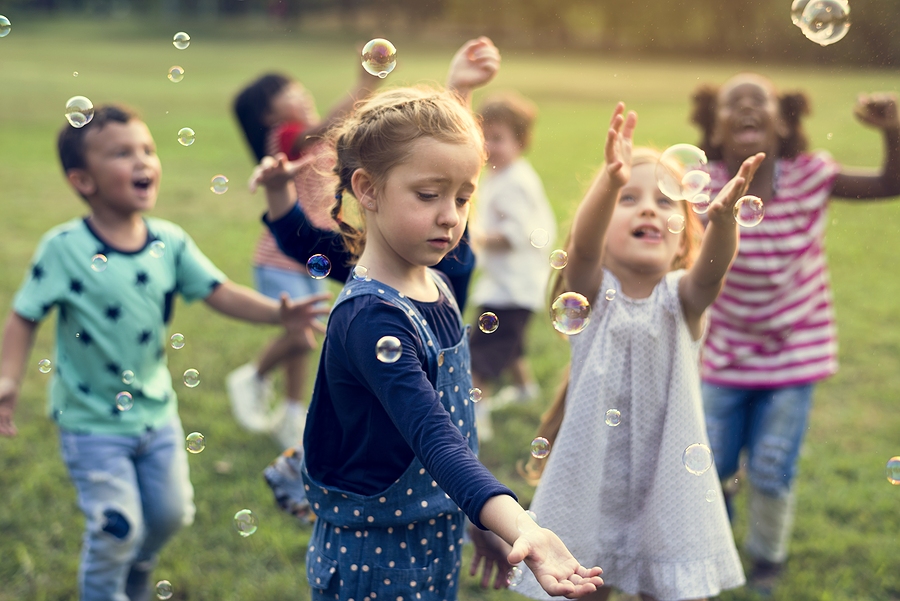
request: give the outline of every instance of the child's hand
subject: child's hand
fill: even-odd
[[[0,436],[6,436],[11,437],[17,435],[17,430],[13,420],[13,417],[19,394],[19,387],[12,378],[0,378]]]
[[[882,130],[900,130],[900,117],[898,117],[897,100],[896,95],[892,93],[876,93],[872,94],[859,94],[854,111],[855,116],[864,123]]]
[[[637,120],[637,115],[633,110],[625,116],[625,103],[619,102],[614,110],[607,136],[605,147],[606,172],[611,184],[617,187],[623,187],[630,179],[631,157],[633,142],[633,134]]]
[[[287,156],[283,153],[279,153],[274,157],[268,156],[264,157],[254,170],[248,182],[248,186],[251,193],[255,193],[258,187],[261,185],[266,188],[276,188],[285,185],[293,179],[299,169],[298,164],[288,161]]]
[[[709,222],[731,227],[736,223],[734,215],[734,207],[736,203],[746,192],[759,166],[765,158],[765,153],[758,153],[745,159],[735,177],[730,180],[720,191],[710,205],[707,215]]]
[[[325,325],[316,318],[329,314],[329,308],[316,306],[317,303],[327,300],[331,297],[330,293],[322,293],[306,297],[297,301],[291,300],[287,294],[281,294],[280,318],[281,322],[288,334],[295,337],[305,349],[315,348],[316,344],[314,332],[325,333]]]
[[[494,589],[500,589],[508,586],[508,574],[513,566],[507,562],[507,558],[512,548],[497,535],[490,531],[484,531],[472,525],[469,528],[469,533],[475,547],[474,554],[470,568],[470,576],[477,576],[479,565],[483,564],[483,570],[481,582],[481,588],[488,588],[490,584],[492,571],[496,570],[493,585]]]
[[[451,61],[447,79],[447,87],[457,92],[466,97],[473,89],[485,85],[495,77],[500,68],[500,55],[499,51],[489,38],[483,36],[467,42],[457,51]]]
[[[543,589],[552,596],[564,596],[568,598],[578,598],[593,592],[604,584],[600,575],[602,571],[600,567],[587,568],[579,564],[556,534],[545,528],[535,527],[521,534],[515,542],[512,551],[507,558],[508,563],[514,565],[524,561],[529,567]]]

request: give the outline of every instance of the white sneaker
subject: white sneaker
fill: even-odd
[[[248,431],[257,432],[266,432],[270,430],[271,421],[268,415],[272,395],[271,382],[267,379],[258,377],[256,367],[250,363],[237,368],[226,377],[226,386],[233,413],[238,423]]]
[[[532,382],[521,387],[510,385],[506,386],[501,389],[491,398],[492,404],[492,409],[497,409],[513,403],[526,403],[536,399],[540,394],[540,388],[536,382]]]
[[[492,419],[491,414],[492,408],[489,404],[491,400],[485,399],[475,405],[476,422],[479,442],[485,442],[490,441],[493,437]]]
[[[302,442],[306,419],[306,409],[300,402],[283,402],[274,410],[270,419],[271,427],[271,432],[283,449],[294,447]]]

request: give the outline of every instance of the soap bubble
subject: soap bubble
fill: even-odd
[[[887,480],[893,485],[900,485],[900,456],[895,456],[888,460],[886,467],[886,472]]]
[[[79,73],[76,71],[73,72],[73,77],[78,77]]]
[[[370,281],[371,278],[368,277],[368,269],[361,265],[356,265],[352,270],[352,278],[356,281]]]
[[[0,38],[5,37],[10,33],[11,29],[11,24],[8,18],[0,14]]]
[[[376,356],[378,360],[384,363],[394,363],[399,359],[402,353],[402,347],[399,339],[393,336],[385,336],[380,338],[376,344]]]
[[[558,331],[567,335],[573,335],[582,331],[589,324],[591,309],[590,304],[584,296],[575,292],[564,292],[553,301],[550,311],[553,327]]]
[[[697,214],[704,214],[708,212],[711,203],[709,195],[704,193],[701,193],[694,196],[690,201],[692,210]]]
[[[801,21],[801,17],[805,8],[808,4],[810,0],[793,0],[791,7],[791,20],[794,25],[802,28]]]
[[[93,119],[94,113],[94,108],[92,102],[87,98],[83,96],[74,96],[67,101],[65,111],[65,116],[70,125],[76,128],[80,128],[85,126]]]
[[[184,146],[188,146],[192,145],[195,141],[195,131],[188,127],[184,127],[178,131],[177,138],[179,143]]]
[[[202,452],[205,448],[205,438],[203,434],[198,432],[192,432],[186,436],[186,450],[194,454]]]
[[[517,530],[521,533],[525,533],[535,529],[538,527],[537,520],[533,517],[535,512],[527,511],[516,517],[516,524]]]
[[[167,77],[171,82],[177,83],[183,80],[184,76],[184,69],[179,66],[173,66],[169,69]]]
[[[129,385],[133,384],[135,379],[135,373],[131,370],[123,370],[121,377],[123,384]]]
[[[127,411],[132,408],[134,403],[132,394],[126,391],[122,391],[116,395],[116,407],[121,411]]]
[[[185,385],[190,388],[194,388],[198,386],[200,382],[200,376],[198,370],[192,368],[186,370],[183,375],[183,380]]]
[[[471,401],[476,403],[482,400],[483,396],[483,393],[481,389],[477,387],[474,387],[469,390],[469,398]]]
[[[734,206],[733,213],[738,224],[744,227],[753,227],[759,224],[763,219],[765,211],[764,203],[759,197],[748,195],[739,199]]]
[[[708,489],[705,495],[705,500],[709,503],[711,503],[716,499],[717,495],[715,490],[713,489]]]
[[[691,202],[694,197],[705,190],[711,181],[710,175],[704,171],[694,169],[687,172],[681,180],[682,192],[685,199]]]
[[[537,516],[535,512],[527,509],[526,513],[535,523],[536,524],[540,525],[538,521]]]
[[[157,598],[164,601],[172,598],[173,594],[173,587],[169,581],[165,580],[160,580],[162,581],[157,582],[155,587]]]
[[[566,251],[557,249],[550,253],[550,264],[552,268],[559,270],[564,268],[567,264],[568,257]]]
[[[186,49],[190,44],[190,36],[185,32],[179,32],[174,35],[173,40],[173,44],[177,49],[182,50]]]
[[[613,301],[616,295],[616,290],[614,289],[608,289],[605,293],[604,298],[608,301]]]
[[[364,47],[361,54],[362,61],[362,65],[367,72],[384,79],[396,66],[396,50],[394,46],[390,41],[381,38],[377,38],[368,42]]]
[[[484,333],[489,334],[495,332],[499,326],[499,318],[494,312],[485,312],[478,317],[478,328]]]
[[[543,437],[536,437],[531,444],[531,455],[535,458],[540,459],[544,459],[549,455],[551,446],[548,440]]]
[[[108,258],[104,255],[98,253],[92,257],[91,264],[91,269],[96,272],[102,272],[106,270],[108,262]]]
[[[170,338],[170,344],[172,348],[178,350],[184,347],[185,343],[185,338],[183,334],[179,333],[174,333]]]
[[[845,0],[811,0],[803,11],[800,21],[801,30],[807,38],[821,46],[827,46],[838,42],[847,35],[850,25],[850,6]]]
[[[315,254],[309,258],[306,265],[309,275],[314,279],[322,279],[328,276],[331,270],[331,264],[329,259],[323,254]]]
[[[52,364],[50,360],[45,358],[38,361],[38,368],[40,373],[45,374],[49,373],[52,369]]]
[[[160,240],[154,240],[149,246],[149,252],[152,257],[156,258],[160,258],[164,256],[165,252],[165,243]]]
[[[686,178],[691,185],[692,196],[700,191],[694,189],[696,183],[693,179],[689,179],[687,175],[694,171],[702,171],[702,167],[707,164],[707,157],[701,149],[689,144],[677,144],[670,147],[663,152],[656,167],[655,173],[659,190],[672,200],[683,200],[687,198],[682,182]],[[695,178],[699,176],[692,175],[691,178]]]
[[[250,509],[244,509],[235,513],[233,521],[234,527],[242,537],[247,537],[255,533],[258,529],[259,521],[256,515]]]
[[[667,227],[670,232],[674,234],[679,234],[684,231],[685,225],[685,219],[683,215],[677,214],[672,214],[667,220]]]
[[[542,248],[549,243],[549,233],[545,230],[541,228],[537,228],[531,232],[530,237],[530,242],[533,247],[538,248]]]
[[[616,409],[610,409],[606,411],[605,422],[608,426],[613,427],[620,425],[621,421],[621,412]]]
[[[712,454],[710,449],[707,445],[700,443],[695,443],[688,446],[683,453],[682,457],[682,461],[685,467],[691,474],[700,475],[706,472],[712,465]]]
[[[210,190],[216,194],[220,195],[225,193],[228,189],[228,183],[229,181],[227,177],[221,174],[217,174],[211,179],[211,183]]]
[[[509,572],[507,580],[508,587],[514,588],[523,582],[524,578],[524,571],[517,566],[513,566]]]

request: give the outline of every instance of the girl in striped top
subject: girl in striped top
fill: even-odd
[[[801,120],[808,112],[808,101],[802,93],[779,94],[767,78],[749,73],[736,75],[719,89],[703,86],[695,93],[692,121],[702,129],[702,146],[710,160],[713,195],[736,173],[743,160],[761,151],[767,155],[747,192],[762,199],[766,213],[762,222],[751,229],[742,229],[739,250],[721,294],[709,309],[709,328],[702,356],[703,396],[708,432],[720,478],[728,479],[737,472],[740,451],[746,449],[750,488],[747,551],[755,563],[748,582],[762,593],[772,592],[786,557],[793,512],[792,484],[809,410],[813,384],[837,371],[836,329],[824,250],[828,200],[831,196],[858,200],[890,197],[900,194],[900,123],[893,95],[861,95],[854,114],[864,123],[882,130],[887,154],[881,172],[844,169],[825,152],[809,152]]]

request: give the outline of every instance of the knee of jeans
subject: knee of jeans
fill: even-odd
[[[92,541],[91,548],[102,555],[120,561],[126,561],[131,559],[143,538],[143,527],[122,508],[111,505],[103,506],[89,528]]]
[[[775,497],[783,497],[789,493],[795,470],[795,455],[792,451],[794,445],[788,440],[781,437],[768,435],[763,437],[760,441],[751,451],[748,467],[748,476],[752,484],[763,493]]]

